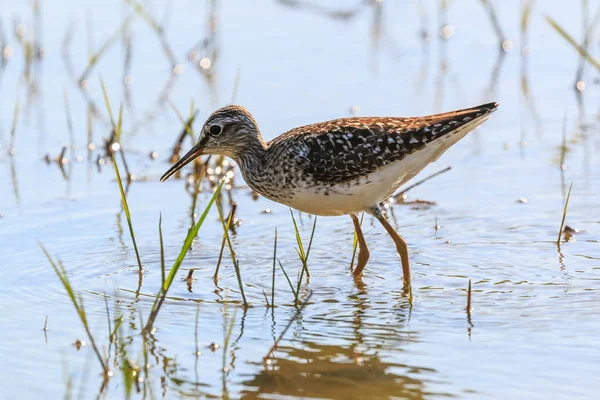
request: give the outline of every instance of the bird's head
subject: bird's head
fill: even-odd
[[[250,113],[244,108],[240,106],[231,105],[219,109],[209,116],[202,128],[197,144],[165,173],[161,178],[161,182],[167,179],[196,158],[205,154],[214,154],[227,156],[237,161],[246,153],[262,149],[264,145],[256,122]]]

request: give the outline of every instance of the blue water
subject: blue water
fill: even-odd
[[[543,19],[548,14],[578,40],[582,37],[581,4],[556,1],[536,2],[530,17],[525,54],[520,29],[520,2],[496,2],[495,11],[511,51],[501,52],[486,9],[477,1],[452,1],[445,13],[436,2],[236,2],[212,1],[148,2],[148,13],[163,25],[180,73],[167,93],[171,102],[187,117],[192,99],[199,112],[194,131],[213,110],[232,100],[251,110],[267,140],[298,125],[345,116],[401,116],[424,115],[498,100],[500,108],[485,125],[465,138],[415,180],[451,165],[452,170],[408,192],[407,201],[426,200],[436,204],[395,204],[389,213],[393,225],[408,242],[413,272],[414,304],[401,293],[401,267],[392,242],[377,222],[366,216],[362,226],[372,254],[361,286],[354,283],[349,272],[353,235],[350,217],[319,218],[309,260],[310,279],[303,282],[300,297],[313,296],[297,316],[290,287],[279,269],[276,276],[276,309],[266,309],[263,289],[270,299],[274,229],[278,227],[278,257],[295,283],[300,266],[288,208],[261,198],[255,201],[239,176],[231,193],[241,223],[233,239],[250,308],[243,310],[233,266],[225,250],[218,288],[211,281],[224,234],[214,208],[185,260],[156,322],[155,342],[150,343],[149,374],[133,397],[312,398],[425,398],[447,396],[478,398],[595,398],[600,387],[597,381],[600,271],[600,190],[597,70],[585,65],[580,103],[573,87],[580,56]],[[154,31],[137,15],[88,75],[86,94],[100,112],[93,122],[93,141],[99,150],[110,129],[98,77],[104,80],[114,113],[124,101],[122,146],[135,179],[127,193],[144,270],[141,288],[135,257],[111,164],[96,166],[97,149],[87,161],[87,101],[75,83],[93,53],[117,30],[132,8],[125,3],[96,1],[68,2],[54,0],[41,3],[43,57],[27,71],[24,49],[15,36],[15,26],[21,22],[25,41],[31,40],[34,22],[29,2],[5,2],[0,11],[3,33],[13,52],[0,71],[0,260],[4,270],[0,295],[0,383],[5,398],[60,397],[69,392],[89,399],[100,395],[101,369],[88,344],[77,351],[75,340],[89,341],[72,305],[36,241],[40,242],[67,268],[74,289],[81,294],[92,331],[103,353],[109,350],[104,296],[112,316],[124,314],[121,336],[128,340],[127,357],[143,367],[140,313],[146,321],[161,280],[158,217],[162,213],[167,267],[175,260],[190,224],[191,198],[182,179],[158,184],[182,123],[161,93],[173,70]],[[99,397],[123,398],[123,380],[112,344],[109,364],[114,373]],[[67,91],[75,146],[66,151],[65,179],[56,163],[46,164],[44,156],[56,157],[70,141],[63,96]],[[574,182],[566,223],[577,230],[573,241],[555,245],[569,183]],[[21,102],[13,157],[8,156],[15,99]],[[314,221],[307,215],[296,216],[306,245]],[[292,322],[267,367],[262,361],[291,318]],[[197,213],[208,203],[210,192],[206,184],[198,198]],[[469,278],[473,285],[470,319],[465,311]],[[131,39],[131,63],[124,69],[126,36]],[[444,41],[440,35],[442,25],[452,26],[455,35]],[[198,72],[201,58],[211,59],[208,75]],[[72,33],[65,61],[61,48],[70,28]],[[208,38],[210,44],[191,57],[195,44]],[[565,169],[560,169],[564,116]],[[183,278],[194,268],[191,292]],[[600,4],[589,2],[589,21]],[[596,36],[592,35],[591,53],[598,56]],[[125,74],[128,81],[130,103],[125,102]]]

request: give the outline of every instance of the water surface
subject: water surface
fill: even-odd
[[[199,112],[195,132],[211,111],[234,100],[253,112],[267,140],[297,125],[349,115],[422,115],[496,101],[502,105],[489,121],[428,167],[416,180],[450,165],[453,169],[407,193],[407,204],[393,204],[388,212],[393,225],[408,242],[412,265],[414,302],[401,292],[401,266],[392,242],[377,222],[365,216],[363,227],[372,254],[361,285],[350,277],[353,233],[350,217],[319,218],[309,260],[310,276],[301,286],[301,300],[313,294],[299,313],[282,271],[276,273],[275,309],[266,308],[263,289],[270,299],[274,229],[278,229],[278,257],[294,283],[300,267],[289,209],[262,198],[254,200],[239,175],[231,192],[240,224],[232,238],[250,308],[243,309],[234,269],[225,251],[218,288],[212,281],[223,233],[216,209],[212,209],[161,310],[149,348],[149,374],[134,397],[311,398],[593,398],[598,392],[600,285],[600,200],[597,71],[587,64],[581,78],[587,87],[577,96],[573,88],[579,56],[542,18],[549,14],[579,41],[583,27],[580,6],[558,1],[535,2],[526,34],[520,32],[521,4],[511,0],[494,9],[510,50],[502,53],[487,10],[478,2],[455,1],[444,11],[437,2],[278,2],[149,2],[148,11],[164,28],[180,73],[167,87],[173,68],[156,34],[138,14],[90,72],[85,92],[75,84],[93,52],[112,36],[132,10],[126,3],[43,1],[38,23],[27,2],[6,3],[0,14],[3,32],[13,51],[0,70],[0,251],[3,268],[0,321],[0,381],[5,398],[59,397],[70,392],[73,396],[123,398],[122,361],[112,351],[109,363],[115,374],[102,390],[101,371],[89,345],[76,349],[76,340],[89,342],[77,315],[37,242],[63,263],[75,290],[82,296],[93,334],[104,352],[109,352],[105,303],[111,315],[124,315],[121,336],[127,339],[127,358],[143,366],[141,329],[160,285],[159,212],[162,216],[167,266],[173,263],[190,226],[192,199],[183,179],[158,184],[182,124],[164,95],[187,117],[191,99]],[[104,80],[114,111],[124,101],[123,146],[134,180],[127,191],[144,271],[141,282],[112,166],[95,162],[110,128],[98,76]],[[26,39],[41,25],[44,57],[27,67],[25,52],[14,33],[20,23]],[[556,242],[569,183],[574,182],[566,223],[579,231],[558,249]],[[71,142],[63,98],[67,91],[75,147],[67,149],[64,171],[43,159],[47,153],[54,159]],[[94,151],[87,153],[87,109],[91,101],[99,109],[93,124]],[[8,157],[15,99],[21,101],[13,157]],[[314,222],[310,215],[296,215],[306,245]],[[212,193],[207,183],[198,197],[196,213],[204,209]],[[263,359],[289,322],[293,321],[266,366]],[[472,314],[465,313],[469,278],[472,282]],[[184,280],[190,268],[195,269],[191,289]],[[208,71],[198,66],[203,57],[212,61]],[[599,5],[591,1],[589,20]],[[596,35],[589,50],[597,54]]]

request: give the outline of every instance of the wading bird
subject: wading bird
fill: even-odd
[[[355,278],[361,278],[369,257],[369,252],[358,218],[358,213],[365,212],[377,219],[394,241],[402,263],[404,287],[410,287],[410,271],[407,244],[381,213],[380,203],[387,199],[402,185],[439,157],[450,147],[486,120],[497,107],[497,103],[489,103],[476,107],[423,117],[362,117],[344,118],[298,127],[287,132],[268,142],[264,141],[254,118],[244,107],[232,105],[218,109],[205,122],[197,144],[162,176],[161,183],[197,157],[207,153],[230,157],[239,165],[242,176],[251,189],[269,199],[307,213],[325,216],[351,215],[359,245],[358,263],[353,272]]]

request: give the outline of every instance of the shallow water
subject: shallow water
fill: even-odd
[[[453,1],[445,14],[435,2],[386,2],[379,5],[337,1],[322,7],[308,2],[214,2],[218,13],[212,44],[198,56],[211,58],[212,80],[199,73],[187,57],[191,47],[207,36],[211,2],[152,2],[148,9],[167,29],[167,39],[182,70],[167,95],[186,116],[191,98],[199,110],[195,131],[212,110],[231,101],[239,71],[236,101],[253,112],[268,140],[294,126],[351,114],[351,107],[359,107],[358,115],[423,115],[497,100],[502,106],[483,127],[459,142],[416,180],[450,165],[453,169],[407,192],[407,201],[426,200],[436,204],[395,204],[388,210],[391,221],[408,242],[412,265],[414,301],[411,305],[401,289],[401,267],[392,242],[375,220],[365,216],[363,228],[372,253],[362,284],[355,284],[350,275],[353,233],[350,217],[319,218],[309,260],[310,278],[302,283],[301,298],[311,298],[298,313],[293,305],[293,296],[280,269],[276,274],[275,309],[266,309],[263,289],[270,298],[274,228],[278,228],[278,257],[294,283],[300,267],[288,208],[261,198],[255,201],[239,176],[231,193],[241,224],[232,238],[250,308],[243,309],[232,263],[225,251],[218,288],[212,282],[223,233],[216,209],[212,209],[163,306],[149,348],[149,373],[135,397],[312,398],[428,398],[436,397],[593,398],[598,392],[600,285],[600,188],[597,72],[586,64],[580,101],[572,88],[579,59],[575,51],[542,18],[549,14],[579,40],[582,30],[581,9],[561,1],[538,2],[532,11],[528,33],[528,57],[521,57],[520,2],[503,2],[496,10],[501,27],[514,49],[501,54],[488,14],[479,2]],[[94,141],[99,149],[109,130],[98,75],[102,76],[114,109],[124,98],[123,75],[131,74],[130,105],[125,105],[123,146],[135,180],[128,189],[128,199],[144,270],[141,282],[112,166],[87,162],[86,100],[75,84],[61,53],[65,32],[74,27],[68,54],[78,77],[88,59],[88,31],[97,50],[132,10],[126,5],[91,1],[73,3],[54,0],[41,4],[44,58],[31,67],[38,94],[28,93],[23,50],[14,37],[13,18],[30,31],[34,21],[28,2],[12,2],[1,7],[2,31],[15,51],[0,72],[0,190],[0,257],[3,267],[0,320],[0,382],[5,398],[59,397],[69,392],[89,399],[98,396],[102,385],[101,370],[89,345],[76,349],[75,340],[89,341],[74,309],[36,240],[65,265],[74,289],[81,294],[96,342],[108,352],[105,298],[112,315],[124,314],[122,336],[128,340],[127,357],[143,366],[140,313],[146,321],[161,280],[158,217],[162,213],[167,267],[173,264],[190,225],[192,200],[182,179],[158,184],[181,124],[173,110],[158,97],[172,71],[158,38],[143,19],[135,17],[128,30],[132,42],[130,70],[124,72],[124,45],[119,38],[89,75],[87,93],[103,116],[94,120]],[[69,140],[62,91],[67,90],[76,148],[67,152],[66,179],[57,164],[43,161],[45,153],[55,157]],[[115,373],[99,396],[113,399],[125,396],[120,363],[112,344],[110,366]],[[574,182],[566,223],[578,231],[570,242],[555,245],[569,183]],[[21,102],[14,157],[7,157],[15,98]],[[313,217],[301,214],[298,222],[306,245],[312,229]],[[197,213],[204,209],[212,193],[206,184],[198,198]],[[290,326],[267,365],[262,361],[290,321]],[[439,27],[447,23],[456,31],[449,40],[440,39]],[[465,313],[468,280],[472,281],[472,314]],[[183,279],[191,267],[195,270],[191,290]],[[566,114],[564,168],[560,168]],[[430,35],[426,44],[420,38],[422,28]],[[599,5],[590,3],[591,16]]]

